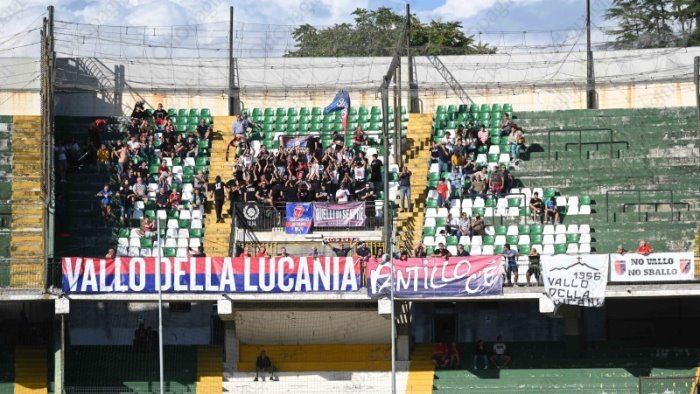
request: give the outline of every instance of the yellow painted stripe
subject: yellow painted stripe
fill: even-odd
[[[204,394],[215,393],[220,393],[223,389],[223,358],[221,348],[216,346],[199,346],[197,349],[197,371],[196,392]]]
[[[432,360],[432,345],[418,345],[414,351],[411,358],[406,388],[406,394],[428,394],[433,392],[433,386],[435,369]]]
[[[14,394],[42,394],[47,393],[47,353],[45,349],[38,347],[17,347],[15,351],[15,373]]]
[[[231,149],[231,155],[228,162],[226,160],[226,148],[232,136],[232,125],[235,117],[231,116],[213,116],[214,134],[210,154],[210,166],[209,181],[213,183],[216,176],[220,176],[225,183],[230,178],[232,169],[232,164],[235,157],[235,151]],[[213,202],[213,197],[210,195],[210,201],[207,205],[206,212],[204,237],[203,242],[206,253],[211,256],[227,256],[229,253],[229,243],[231,224],[231,219],[226,212],[229,206],[228,201],[224,204],[224,213],[225,223],[216,223],[216,217]]]

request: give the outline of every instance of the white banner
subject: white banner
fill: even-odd
[[[692,252],[682,252],[678,253],[653,253],[646,256],[634,253],[628,253],[623,255],[615,254],[610,254],[610,282],[641,282],[648,281],[652,282],[656,281],[660,282],[667,281],[690,281],[694,280],[694,257]]]
[[[608,255],[600,254],[598,255],[564,255],[542,256],[542,271],[547,295],[555,305],[566,304],[593,307],[603,306],[607,282],[608,262]]]

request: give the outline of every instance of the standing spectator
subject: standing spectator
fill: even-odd
[[[646,256],[654,252],[650,245],[647,244],[644,240],[640,240],[640,241],[636,250],[637,253]]]
[[[410,178],[412,174],[408,169],[408,167],[404,164],[401,169],[399,176],[399,187],[400,203],[402,211],[410,210],[412,209],[411,194],[411,185]],[[408,201],[405,206],[404,201]]]
[[[100,173],[103,166],[108,173],[109,171],[109,159],[110,153],[105,144],[102,144],[98,150],[96,156],[96,162],[97,172]]]
[[[281,246],[280,251],[277,255],[279,257],[287,257],[291,256],[287,253],[286,247],[282,247]]]
[[[101,211],[102,219],[103,217],[104,226],[107,227],[111,216],[111,202],[112,192],[108,184],[105,184],[102,190],[100,190],[95,196],[100,198]]]
[[[507,266],[506,273],[506,278],[508,282],[508,286],[513,286],[514,282],[516,285],[518,282],[518,275],[517,258],[519,254],[517,250],[511,248],[510,244],[505,244],[502,252],[500,253],[505,257]],[[514,280],[515,281],[511,282],[511,276],[514,276]]]
[[[370,164],[370,170],[371,180],[373,184],[375,190],[381,190],[382,186],[382,171],[383,165],[382,161],[378,159],[378,155],[376,153],[372,155],[372,160]]]
[[[438,157],[439,169],[441,173],[446,172],[450,170],[450,161],[451,151],[448,145],[447,141],[442,141],[438,148]]]
[[[168,115],[167,111],[163,109],[163,104],[159,103],[156,110],[153,113],[153,115],[154,123],[159,126],[164,124]]]
[[[223,205],[224,203],[226,186],[222,181],[220,176],[216,176],[215,181],[211,189],[214,195],[215,208],[217,220],[216,223],[223,223],[224,221],[222,214]]]
[[[524,144],[524,137],[522,131],[514,127],[510,129],[507,139],[510,149],[510,153],[511,159],[516,166],[520,160],[521,149],[521,145]]]
[[[67,149],[65,145],[60,142],[54,149],[56,151],[57,165],[61,184],[66,182],[66,175],[68,167],[68,158]]]
[[[342,204],[347,203],[350,195],[349,191],[347,190],[346,183],[342,183],[339,188],[336,192],[335,197],[337,203]]]
[[[138,100],[135,104],[134,108],[131,115],[131,118],[140,119],[145,119],[147,115],[146,111],[144,107],[145,102],[142,100]]]
[[[478,370],[478,361],[481,360],[483,365],[483,369],[488,369],[488,362],[487,351],[485,346],[483,340],[479,339],[476,345],[473,356],[473,362],[474,370]]]
[[[449,208],[448,200],[449,196],[449,188],[444,179],[440,179],[438,184],[436,188],[436,191],[438,195],[437,199],[437,203],[439,208],[447,207]]]
[[[543,214],[543,202],[539,197],[538,192],[534,192],[530,200],[529,205],[531,212],[533,221],[541,221]]]
[[[550,218],[552,223],[552,224],[559,223],[559,210],[554,196],[553,196],[545,202],[544,221],[548,223]]]
[[[315,246],[313,246],[311,251],[306,255],[310,257],[317,258],[321,256],[321,255],[319,252],[317,247]]]
[[[531,286],[530,278],[533,276],[535,277],[535,284],[532,284],[532,286],[536,286],[540,285],[540,275],[541,271],[540,260],[540,255],[536,249],[533,247],[528,255],[529,266],[526,275],[526,282],[528,286]]]
[[[339,247],[335,247],[333,246],[334,242],[327,241],[326,243],[328,244],[336,255],[338,257],[347,257],[350,251],[356,244],[356,242],[352,242],[349,246],[345,246],[344,242],[340,242]]]
[[[269,253],[267,251],[265,246],[263,245],[261,245],[258,249],[258,251],[256,255],[254,256],[257,258],[261,258],[270,257]]]
[[[458,345],[455,341],[452,341],[449,348],[449,364],[451,368],[456,369],[460,367],[461,365],[461,359],[459,350]]]
[[[491,361],[498,369],[502,369],[507,367],[511,360],[511,357],[507,353],[507,346],[503,343],[501,335],[499,335],[496,340],[496,342],[493,346],[493,354],[491,357]]]
[[[259,374],[262,372],[262,378],[265,382],[265,377],[264,373],[269,372],[271,381],[275,381],[274,368],[270,359],[266,354],[266,353],[263,349],[260,354],[256,360],[256,375],[254,381],[258,381]]]

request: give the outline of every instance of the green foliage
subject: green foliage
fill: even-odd
[[[297,27],[292,34],[297,43],[296,49],[286,53],[287,57],[346,57],[389,56],[393,54],[405,26],[406,16],[395,14],[390,8],[381,7],[375,10],[356,9],[352,14],[355,20],[354,25],[346,23],[319,29],[307,24]],[[421,56],[430,55],[460,55],[494,53],[495,49],[481,43],[475,43],[473,36],[465,36],[461,23],[453,21],[437,21],[433,20],[428,23],[423,23],[413,14],[411,20],[411,45],[415,55]]]
[[[610,31],[616,38],[612,48],[629,49],[685,46],[692,46],[700,44],[700,3],[696,0],[613,0],[611,7],[606,11],[605,18],[616,22],[618,26]]]

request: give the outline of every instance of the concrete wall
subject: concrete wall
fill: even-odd
[[[156,303],[95,302],[82,302],[72,301],[69,319],[70,323],[70,345],[131,345],[134,335],[134,331],[138,326],[142,321],[146,327],[150,326],[157,331],[158,324],[158,312]],[[172,312],[165,302],[163,313],[163,343],[167,345],[190,345],[209,344],[211,337],[212,305],[208,303],[192,303],[190,312]]]
[[[391,330],[390,321],[378,315],[377,309],[365,311],[350,310],[336,311],[271,310],[246,311],[235,311],[235,324],[237,337],[241,343],[254,344],[330,344],[334,343],[355,344],[384,344],[389,343]]]

